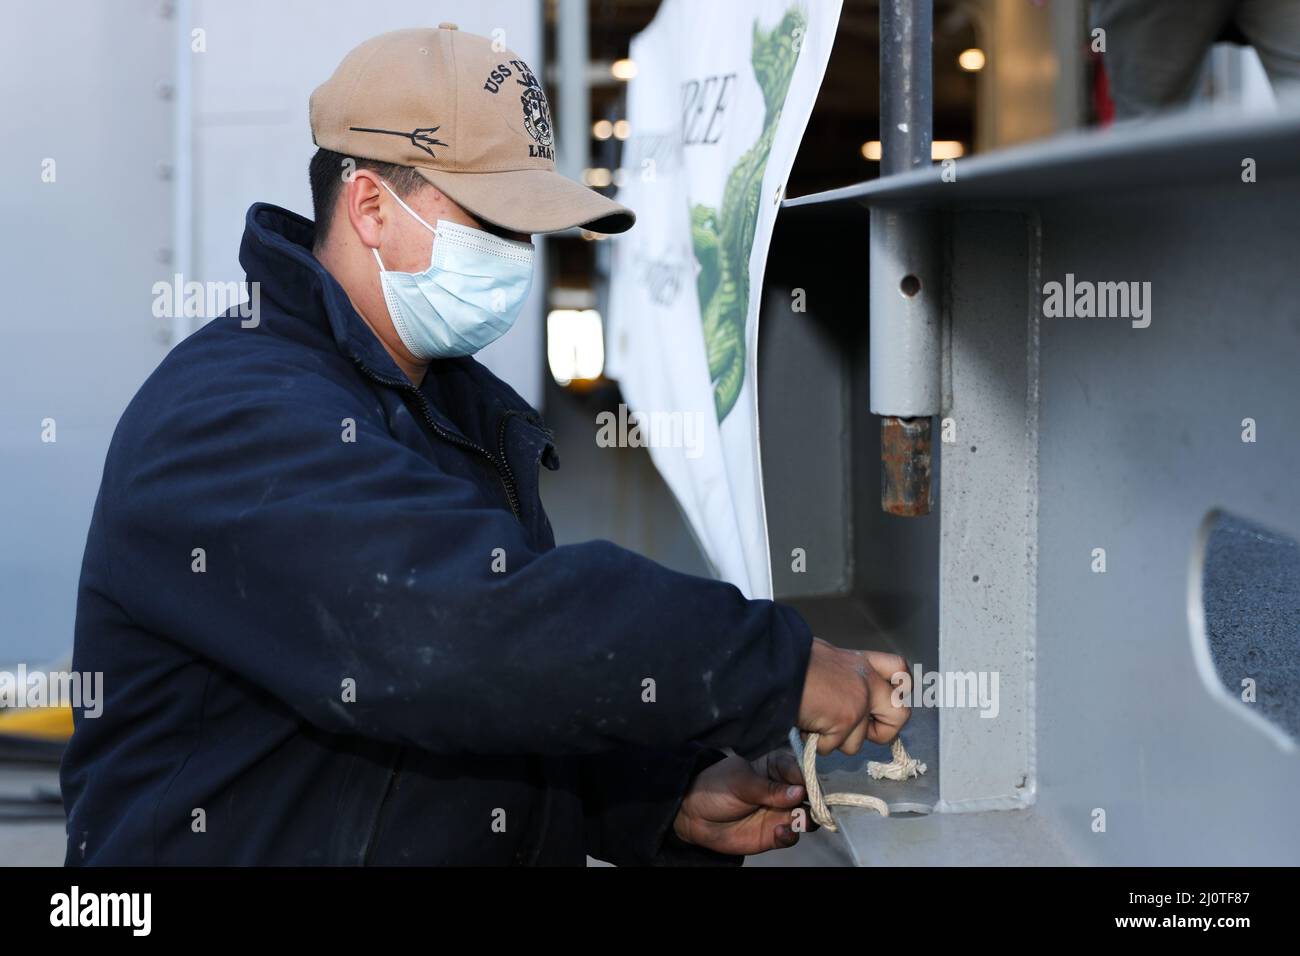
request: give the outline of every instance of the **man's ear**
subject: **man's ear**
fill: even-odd
[[[341,191],[340,201],[344,203],[348,220],[361,243],[368,248],[378,248],[381,242],[384,214],[382,199],[385,191],[377,174],[368,169],[355,169]]]

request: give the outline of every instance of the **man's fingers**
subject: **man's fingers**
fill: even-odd
[[[798,722],[800,729],[819,733],[818,755],[829,755],[837,749],[851,755],[857,754],[867,740],[884,744],[891,742],[910,717],[910,709],[902,704],[909,702],[913,688],[907,660],[898,654],[840,649],[819,640],[814,645],[814,652]]]
[[[848,755],[854,755],[859,752],[870,731],[870,720],[864,720],[853,728],[839,748]]]
[[[802,785],[788,782],[783,779],[770,779],[751,771],[737,780],[733,793],[739,799],[746,803],[757,806],[777,808],[792,808],[797,806],[804,800],[806,795]]]
[[[764,850],[792,847],[796,844],[801,834],[794,827],[793,811],[763,810],[760,824]]]
[[[884,744],[891,742],[910,717],[910,707],[902,706],[897,695],[898,685],[872,672],[867,678],[870,705],[870,725],[867,735],[873,742]],[[910,688],[910,682],[905,685]]]
[[[822,733],[818,742],[817,751],[819,755],[829,755],[840,746],[845,738],[844,734],[836,732]]]
[[[867,738],[876,744],[885,745],[891,744],[898,735],[901,729],[901,725],[896,726],[874,718],[870,723],[867,733]]]
[[[769,779],[782,781],[788,784],[803,786],[804,782],[802,770],[792,751],[782,748],[767,755],[766,768]]]
[[[774,848],[790,848],[797,844],[799,838],[799,834],[793,830],[790,825],[782,824],[776,827],[773,832],[773,836]]]
[[[905,679],[910,688],[910,678],[908,664],[905,658],[899,655],[865,650],[862,654],[871,670],[888,684],[895,679],[895,675],[902,675],[900,679]]]

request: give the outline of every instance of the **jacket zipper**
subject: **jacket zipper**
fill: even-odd
[[[506,455],[505,445],[507,426],[512,415],[518,414],[514,409],[507,409],[501,418],[498,435],[498,448],[499,458],[504,468],[504,473],[509,479],[508,487],[515,487],[515,479]]]
[[[378,375],[353,355],[354,364],[368,377],[380,383],[414,395],[418,402],[425,421],[440,438],[454,445],[474,451],[493,465],[502,483],[512,512],[516,519],[522,521],[518,495],[513,474],[505,457],[504,445],[506,424],[514,410],[508,410],[502,421],[499,437],[500,461],[484,448],[473,442],[447,431],[434,420],[424,395],[408,382],[404,383]]]

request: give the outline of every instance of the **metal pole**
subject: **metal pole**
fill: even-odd
[[[885,176],[928,165],[931,160],[933,103],[932,38],[933,9],[932,0],[882,0],[880,7],[880,92],[881,174]]]
[[[881,504],[884,511],[906,517],[928,514],[931,507],[931,417],[941,411],[941,268],[939,218],[932,211],[911,209],[872,209],[870,231],[870,344],[871,410],[882,417],[881,446]],[[930,165],[932,132],[932,0],[882,0],[880,7],[880,115],[882,175],[889,176]]]

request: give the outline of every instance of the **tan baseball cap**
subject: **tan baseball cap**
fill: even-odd
[[[476,217],[508,230],[524,233],[548,233],[576,226],[603,233],[625,232],[636,221],[633,211],[555,172],[555,138],[548,102],[538,78],[522,59],[487,38],[459,31],[455,24],[443,23],[436,27],[399,30],[371,38],[348,53],[331,77],[310,95],[310,122],[315,145],[346,155],[413,167],[427,180]]]

